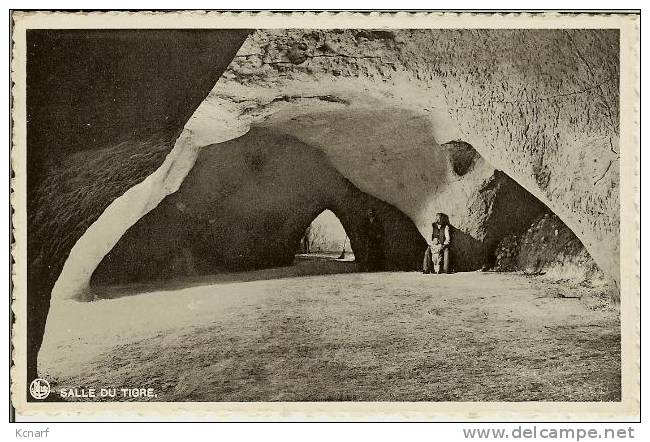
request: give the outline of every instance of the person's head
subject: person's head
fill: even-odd
[[[434,237],[432,241],[434,245],[439,245],[440,243],[439,239],[436,237],[435,239]]]
[[[367,218],[371,221],[375,221],[376,219],[376,214],[374,209],[371,208],[367,210]]]
[[[440,226],[448,225],[449,221],[447,215],[443,213],[436,213],[434,219],[434,223]]]

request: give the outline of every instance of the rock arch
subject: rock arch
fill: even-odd
[[[131,228],[103,260],[93,275],[92,284],[133,282],[155,278],[171,278],[195,273],[208,274],[216,271],[252,269],[291,264],[304,229],[323,211],[328,209],[335,213],[348,233],[353,250],[362,250],[367,241],[363,227],[367,209],[376,210],[387,234],[385,255],[387,269],[416,269],[425,243],[412,221],[397,209],[361,191],[332,166],[322,152],[288,135],[275,133],[266,128],[255,127],[242,137],[202,149],[193,168],[178,191],[167,198]],[[188,256],[192,257],[188,266]]]

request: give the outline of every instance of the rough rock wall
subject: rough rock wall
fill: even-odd
[[[260,268],[292,264],[305,228],[325,209],[330,209],[337,215],[348,234],[357,257],[362,260],[367,242],[364,226],[367,209],[375,209],[384,228],[386,269],[417,269],[426,244],[411,220],[395,208],[360,191],[335,169],[320,151],[284,134],[276,134],[264,128],[254,128],[242,137],[202,149],[193,168],[178,192],[166,198],[161,204],[132,227],[96,269],[92,280],[93,284],[145,281],[221,271]]]
[[[452,210],[454,205],[432,200],[429,195],[440,195],[437,182],[423,183],[417,178],[421,154],[416,148],[421,137],[408,129],[429,133],[437,143],[459,140],[470,144],[495,168],[501,170],[542,201],[574,231],[603,270],[614,280],[618,280],[618,240],[619,218],[618,167],[619,103],[618,97],[619,51],[618,30],[329,30],[257,30],[244,45],[208,99],[220,103],[243,121],[274,126],[324,150],[338,169],[360,189],[390,203],[410,216],[423,233],[431,211],[448,211],[452,219],[465,216]],[[410,177],[395,176],[410,158]],[[352,160],[363,159],[368,166],[361,172]],[[350,123],[352,113],[366,116]]]
[[[71,248],[82,234],[113,200],[153,172],[163,161],[186,122],[218,79],[247,35],[247,31],[176,31],[138,30],[117,32],[109,30],[32,30],[27,32],[27,162],[28,192],[27,199],[28,221],[28,380],[36,376],[36,361],[49,308],[51,291]]]
[[[556,215],[545,213],[534,221],[524,232],[506,236],[499,244],[495,252],[496,261],[494,268],[499,271],[522,271],[529,274],[544,274],[559,280],[564,279],[580,282],[601,279],[602,275],[597,266],[580,241],[575,235]]]
[[[455,208],[454,212],[457,216],[458,222],[454,225],[452,254],[455,270],[460,271],[474,270],[492,266],[494,259],[494,250],[503,237],[512,234],[516,234],[527,228],[532,220],[547,209],[542,203],[505,174],[499,171],[494,171],[490,177],[479,184],[472,192],[466,200],[460,200],[466,204],[463,208]],[[433,197],[434,202],[441,201]]]

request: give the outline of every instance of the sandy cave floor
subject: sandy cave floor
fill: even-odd
[[[474,272],[448,275],[425,275],[413,272],[351,273],[353,262],[330,275],[311,275],[308,261],[293,267],[206,278],[202,286],[197,279],[185,289],[157,287],[156,291],[86,303],[67,301],[53,304],[39,361],[40,374],[50,380],[56,391],[62,388],[153,387],[159,401],[620,401],[620,334],[618,310],[599,300],[597,289],[552,283],[523,275]]]

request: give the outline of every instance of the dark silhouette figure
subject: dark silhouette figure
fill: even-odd
[[[364,255],[361,261],[362,269],[364,271],[379,271],[384,269],[384,231],[383,226],[377,217],[376,213],[373,209],[369,209],[367,213],[367,219],[363,229],[366,237],[366,246],[364,250]]]
[[[301,245],[302,253],[307,254],[311,253],[310,252],[310,232],[311,226],[308,226],[305,231],[301,239]]]
[[[451,231],[448,216],[442,213],[436,213],[435,220],[432,226],[432,231],[431,240],[427,242],[430,246],[426,249],[423,262],[423,273],[427,274],[432,273],[449,273],[451,268],[450,261]]]
[[[345,238],[342,251],[338,258],[340,260],[346,259],[345,258],[346,254],[345,250],[346,244],[348,239],[346,235],[346,238]]]

